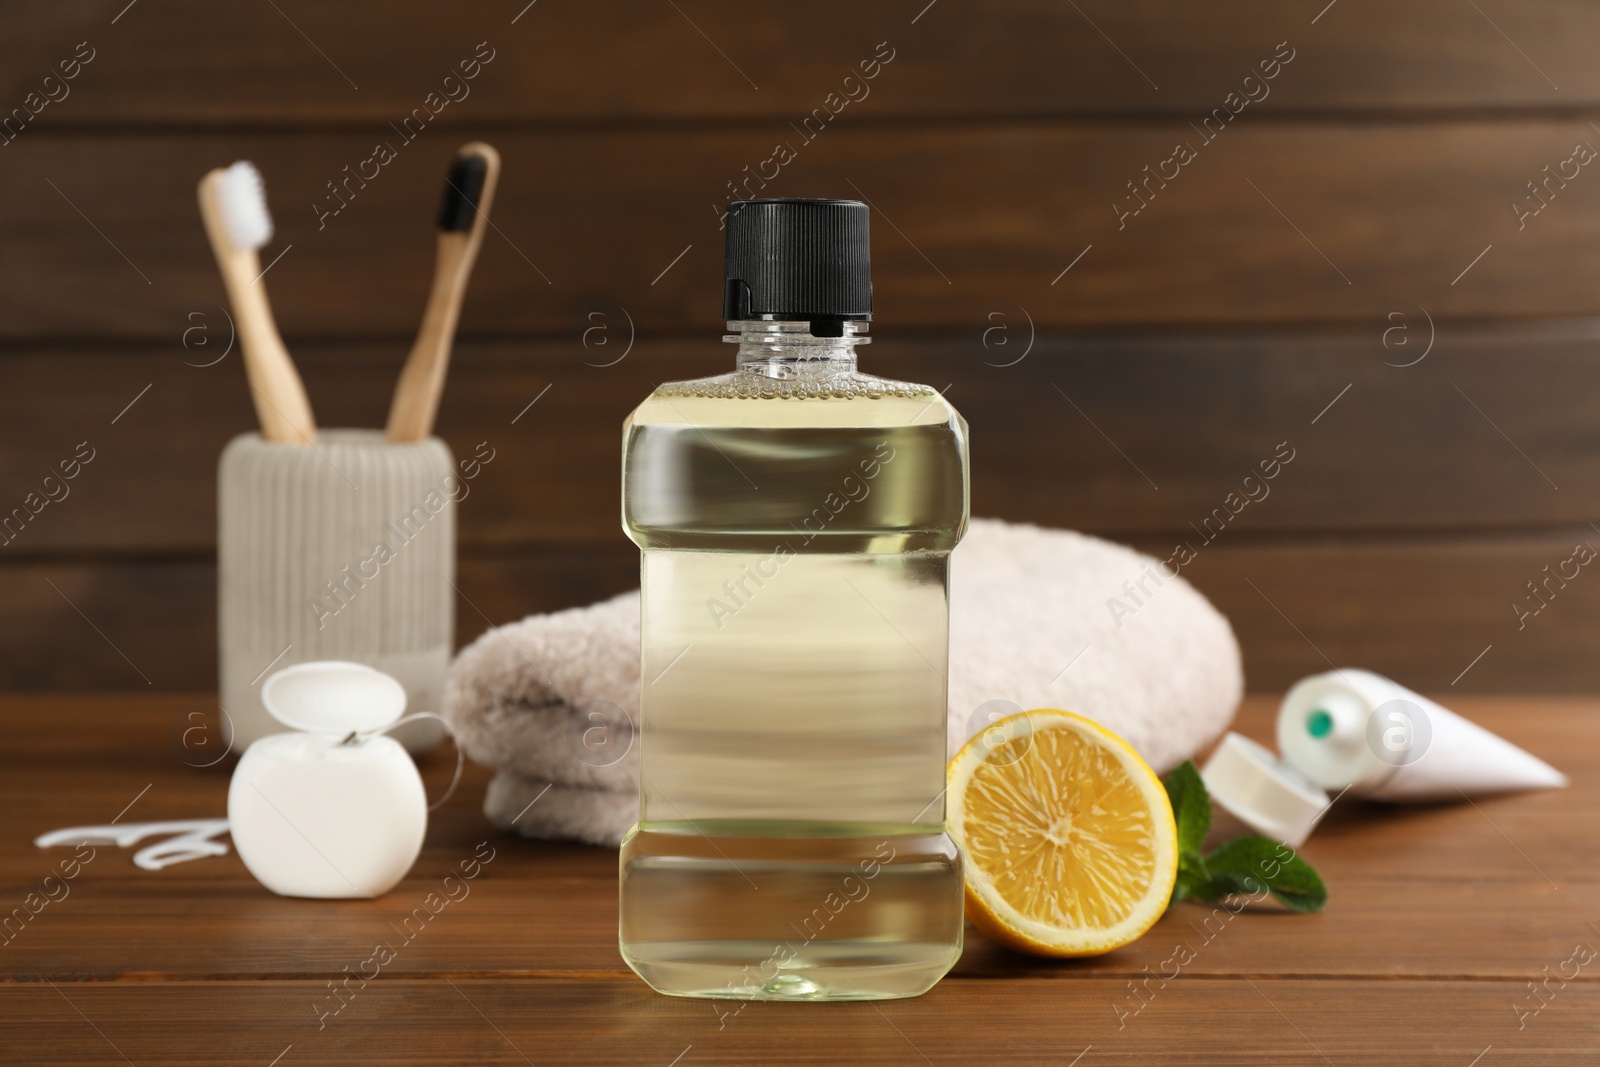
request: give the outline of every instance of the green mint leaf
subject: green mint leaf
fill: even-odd
[[[1168,904],[1192,897],[1203,897],[1210,880],[1204,860],[1197,852],[1188,852],[1180,851],[1178,861],[1178,870],[1172,895]]]
[[[1192,887],[1192,895],[1196,900],[1217,901],[1229,896],[1258,896],[1265,888],[1265,883],[1251,876],[1243,876],[1230,872],[1218,872]]]
[[[1211,812],[1209,795],[1193,761],[1189,759],[1171,772],[1163,780],[1176,823],[1180,857],[1187,853],[1199,854],[1210,828]]]
[[[1262,837],[1252,835],[1225,842],[1204,858],[1204,866],[1209,878],[1206,886],[1190,886],[1194,895],[1213,900],[1231,894],[1257,895],[1265,890],[1286,907],[1302,913],[1319,911],[1326,903],[1327,891],[1316,871],[1289,847]]]
[[[1289,847],[1254,834],[1226,842],[1205,856],[1200,851],[1209,832],[1211,813],[1209,794],[1193,762],[1187,760],[1163,779],[1176,824],[1178,843],[1178,871],[1169,904],[1188,899],[1215,901],[1232,895],[1257,896],[1266,891],[1286,907],[1298,912],[1316,912],[1326,905],[1327,891],[1316,871]]]

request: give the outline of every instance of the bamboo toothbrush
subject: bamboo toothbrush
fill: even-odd
[[[313,442],[317,430],[304,386],[278,332],[262,279],[258,250],[271,238],[273,229],[260,174],[251,162],[240,161],[225,169],[213,169],[202,178],[198,190],[200,210],[233,310],[252,397],[264,439],[272,442],[301,445]]]
[[[494,147],[482,142],[471,142],[459,148],[448,171],[438,223],[436,263],[432,288],[419,331],[396,387],[387,424],[387,439],[392,442],[416,442],[429,438],[435,420],[466,285],[481,244],[500,169],[500,158]]]

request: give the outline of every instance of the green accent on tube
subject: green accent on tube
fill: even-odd
[[[1309,734],[1314,738],[1321,739],[1330,735],[1333,729],[1333,719],[1330,713],[1322,709],[1316,709],[1307,716],[1306,727]]]

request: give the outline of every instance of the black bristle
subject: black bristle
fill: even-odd
[[[462,154],[454,157],[447,175],[437,229],[444,232],[463,232],[471,229],[476,213],[477,204],[482,193],[487,171],[486,160],[477,154]]]

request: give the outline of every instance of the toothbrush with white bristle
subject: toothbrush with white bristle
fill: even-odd
[[[260,173],[253,164],[242,160],[227,168],[210,170],[199,183],[198,196],[203,221],[231,303],[252,396],[264,439],[285,444],[309,444],[316,438],[315,422],[304,386],[277,329],[262,278],[258,250],[271,239],[273,228]]]

